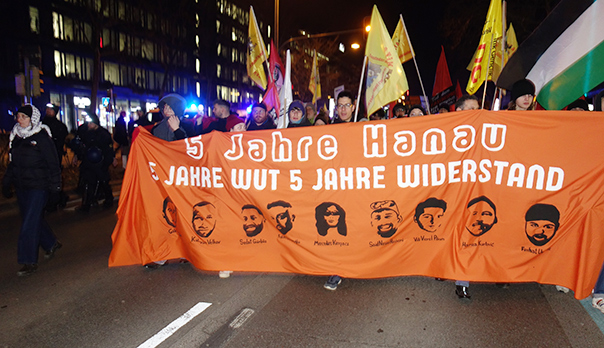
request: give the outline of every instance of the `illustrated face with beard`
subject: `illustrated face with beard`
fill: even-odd
[[[288,208],[280,206],[275,206],[269,209],[271,216],[272,220],[276,223],[276,227],[278,231],[284,234],[288,233],[293,227],[293,222],[295,219],[295,215],[291,215]]]
[[[467,209],[469,214],[468,219],[466,224],[466,228],[472,235],[477,236],[481,236],[492,228],[496,221],[495,213],[493,209],[487,202],[483,201],[479,201]]]
[[[244,221],[243,228],[245,232],[248,237],[253,237],[259,234],[263,229],[264,224],[265,220],[263,216],[255,209],[251,208],[247,208],[242,210],[242,216]]]
[[[389,209],[383,209],[372,212],[371,217],[371,223],[372,227],[377,228],[377,232],[381,237],[386,238],[393,236],[396,232],[402,220],[400,216],[396,211]]]
[[[526,221],[525,226],[525,231],[528,238],[534,245],[538,246],[542,246],[549,242],[554,236],[557,230],[555,223],[547,220],[534,220],[532,221]]]

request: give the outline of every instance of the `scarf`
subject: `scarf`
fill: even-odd
[[[39,110],[35,106],[31,105],[32,110],[32,114],[30,120],[30,125],[25,128],[21,127],[19,123],[15,124],[10,134],[9,139],[9,147],[12,148],[12,143],[15,137],[17,136],[24,139],[29,137],[40,132],[43,128],[51,138],[52,136],[50,129],[47,125],[42,124],[41,119],[41,114]]]

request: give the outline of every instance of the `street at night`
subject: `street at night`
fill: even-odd
[[[337,347],[602,347],[604,343],[604,316],[591,306],[590,299],[581,302],[551,286],[532,283],[512,284],[506,290],[491,284],[472,284],[472,300],[461,300],[454,294],[454,282],[422,277],[407,277],[369,280],[345,279],[335,292],[322,288],[326,277],[286,274],[248,273],[234,272],[229,279],[221,279],[216,272],[205,272],[175,261],[156,270],[148,270],[141,266],[107,268],[111,244],[111,236],[116,220],[113,210],[94,209],[86,216],[73,210],[73,202],[65,209],[46,217],[63,245],[52,260],[41,260],[38,271],[29,277],[17,277],[16,248],[20,221],[18,211],[5,202],[0,217],[0,254],[2,265],[0,274],[0,347]]]

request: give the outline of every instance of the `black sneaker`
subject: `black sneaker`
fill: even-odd
[[[471,297],[470,293],[469,292],[469,287],[458,285],[456,285],[456,289],[455,292],[459,299],[470,299]]]
[[[47,261],[48,260],[54,257],[55,252],[62,247],[62,244],[57,240],[55,244],[49,251],[45,253],[44,257]]]
[[[324,285],[324,288],[330,290],[336,290],[339,284],[340,284],[342,280],[340,276],[336,275],[331,275],[333,276],[330,276]]]
[[[21,277],[26,276],[28,276],[34,273],[37,269],[37,264],[25,264],[21,269],[21,270],[17,272],[17,275]]]

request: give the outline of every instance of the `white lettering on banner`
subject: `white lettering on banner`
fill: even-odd
[[[446,137],[445,132],[437,128],[433,128],[424,132],[423,139],[423,153],[426,155],[432,155],[445,153],[446,149]],[[439,139],[440,141],[440,147],[439,144]]]
[[[236,189],[249,190],[253,181],[253,188],[260,191],[266,189],[268,176],[270,176],[270,186],[273,191],[277,189],[277,175],[281,172],[276,169],[237,169],[233,168],[231,171],[231,185]]]
[[[338,145],[337,140],[334,136],[330,135],[324,135],[318,139],[318,153],[319,157],[325,160],[329,160],[334,159],[338,152]]]
[[[256,162],[261,162],[265,160],[266,156],[266,147],[267,147],[266,143],[262,140],[257,139],[253,139],[253,140],[248,141],[249,148],[248,151],[248,155],[250,159]]]
[[[473,126],[467,125],[463,125],[455,128],[454,129],[455,138],[453,140],[452,145],[455,150],[459,152],[464,152],[472,148],[474,144],[476,132]]]
[[[298,142],[297,155],[299,161],[304,162],[309,160],[309,150],[310,144],[311,146],[313,142],[312,140],[314,139],[310,136],[303,136]]]
[[[272,137],[273,141],[272,152],[273,162],[290,162],[292,159],[292,144],[291,139],[283,138],[281,132],[273,132]]]
[[[185,138],[186,144],[186,153],[192,158],[196,160],[202,159],[203,155],[203,148],[202,135],[201,135],[189,138]]]
[[[168,172],[168,178],[164,180],[164,184],[171,186],[185,186],[215,188],[222,188],[225,186],[221,181],[222,179],[220,175],[222,168],[218,167],[212,167],[212,169],[205,167],[170,166]],[[157,165],[155,163],[149,162],[152,173],[152,178],[158,182],[159,177],[153,168]]]
[[[395,153],[399,156],[404,157],[412,155],[415,151],[416,147],[416,138],[414,133],[410,131],[400,131],[394,134],[395,143],[393,147]]]
[[[482,137],[482,144],[484,148],[490,151],[494,152],[499,151],[504,147],[505,143],[506,131],[507,127],[505,125],[497,124],[490,124],[487,123],[483,124]],[[487,135],[491,135],[488,138],[488,144],[487,141]]]
[[[353,184],[356,178],[356,189],[376,189],[385,188],[383,172],[386,170],[385,166],[375,166],[371,169],[363,167],[350,168],[340,168],[339,174],[340,176],[340,187],[338,187],[338,171],[334,168],[329,168],[324,171],[320,168],[316,170],[317,174],[316,184],[312,186],[312,190],[340,190],[353,189]]]
[[[151,176],[155,181],[159,181],[159,178],[154,168],[158,165],[157,164],[152,162],[147,162],[149,163],[149,167],[151,172]]]
[[[378,125],[365,125],[363,129],[364,157],[367,158],[371,158],[375,157],[382,158],[387,156],[387,150],[386,124],[380,124]]]
[[[492,177],[491,169],[495,166],[495,185],[502,185],[505,177],[507,186],[540,190],[552,191],[559,191],[564,185],[564,169],[557,167],[547,167],[547,182],[545,178],[545,169],[539,165],[531,165],[527,172],[525,164],[514,163],[510,166],[509,162],[499,161],[481,160],[478,165],[475,160],[467,159],[462,161],[453,161],[445,164],[441,163],[402,165],[397,165],[397,185],[401,188],[413,188],[419,186],[421,177],[423,186],[439,186],[445,183],[474,182],[479,182],[483,183],[491,181]]]
[[[231,149],[227,150],[224,154],[224,157],[230,160],[237,160],[243,157],[244,154],[243,149],[242,142],[243,134],[236,134],[231,136],[231,142],[232,144]]]
[[[290,179],[291,185],[290,183],[290,188],[295,191],[299,191],[301,190],[303,185],[303,180],[298,176],[301,174],[301,170],[297,169],[293,169],[291,170],[290,171]]]

